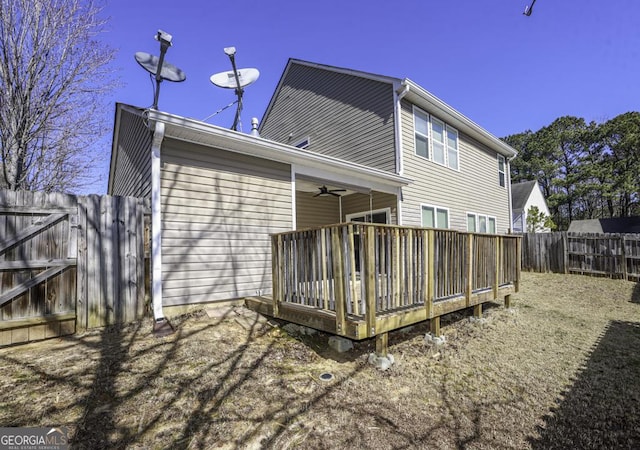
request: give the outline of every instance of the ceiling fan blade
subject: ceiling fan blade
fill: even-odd
[[[335,191],[330,191],[329,194],[333,196],[340,197],[340,194],[335,193]]]
[[[333,189],[329,192],[346,192],[346,189]]]

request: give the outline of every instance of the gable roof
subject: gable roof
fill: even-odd
[[[165,126],[165,137],[269,160],[294,165],[297,175],[318,174],[336,182],[355,185],[367,185],[370,189],[390,193],[396,193],[399,187],[410,184],[412,180],[402,176],[377,169],[305,150],[259,137],[227,129],[200,121],[151,109],[143,111],[126,105],[117,104],[117,108],[130,108],[144,115],[151,127],[155,122],[162,122]],[[117,121],[115,127],[120,128]]]
[[[515,210],[523,209],[525,205],[533,190],[537,185],[537,180],[528,181],[512,184],[511,186],[512,208]]]
[[[271,111],[289,70],[292,65],[301,65],[327,71],[339,73],[390,84],[401,99],[405,98],[410,102],[445,121],[462,132],[493,149],[504,156],[511,158],[517,156],[517,151],[506,143],[499,139],[416,83],[407,78],[403,79],[350,69],[316,63],[297,59],[290,58],[276,87],[261,121],[261,126],[267,119]]]

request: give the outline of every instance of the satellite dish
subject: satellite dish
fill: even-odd
[[[134,56],[139,65],[147,71],[155,80],[153,108],[157,110],[160,87],[160,83],[164,80],[175,82],[180,82],[185,80],[186,76],[184,72],[175,66],[169,63],[164,61],[165,53],[171,45],[172,36],[160,29],[154,38],[160,42],[160,56],[158,57],[145,52],[137,52]]]
[[[215,74],[210,77],[210,81],[216,86],[227,89],[234,89],[237,97],[237,100],[214,114],[214,115],[235,104],[237,104],[236,114],[231,129],[237,131],[241,122],[240,119],[242,108],[242,100],[245,87],[251,84],[257,80],[259,76],[259,70],[252,68],[238,70],[236,66],[235,59],[236,47],[228,47],[224,49],[225,54],[231,59],[232,70]]]
[[[240,69],[237,71],[238,75],[239,87],[236,83],[235,75],[234,71],[228,71],[215,74],[210,77],[210,81],[215,85],[222,88],[231,89],[243,88],[255,82],[259,76],[259,71],[254,68],[249,68],[245,69]]]
[[[146,52],[135,52],[135,58],[139,65],[152,75],[157,75],[159,63],[159,58]],[[186,78],[186,74],[174,65],[164,60],[160,74],[160,77],[164,80],[175,82],[183,82]]]

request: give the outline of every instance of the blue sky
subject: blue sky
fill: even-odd
[[[235,45],[237,66],[259,68],[260,79],[246,89],[242,122],[244,131],[249,131],[251,117],[261,118],[289,57],[413,80],[498,137],[544,126],[561,116],[573,115],[600,122],[640,107],[640,2],[636,0],[538,0],[530,17],[521,14],[530,0],[386,1],[375,0],[269,1],[166,1],[105,0],[108,25],[100,38],[118,51],[114,64],[123,86],[111,94],[110,118],[116,101],[145,107],[152,104],[152,90],[148,75],[136,63],[133,56],[137,50],[159,55],[159,45],[153,38],[159,28],[173,35],[173,44],[165,58],[185,71],[188,79],[182,83],[162,82],[159,110],[201,120],[234,100],[234,92],[212,86],[209,75],[230,69],[230,63],[222,48]],[[225,127],[232,126],[233,107],[207,121]],[[106,191],[106,175],[93,190]]]

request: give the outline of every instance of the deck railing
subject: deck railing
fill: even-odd
[[[280,308],[295,305],[325,312],[335,315],[335,331],[342,335],[356,334],[358,338],[373,336],[381,331],[381,324],[386,329],[396,328],[404,323],[430,318],[497,298],[506,286],[512,291],[517,290],[520,277],[520,237],[512,235],[496,235],[465,233],[457,231],[388,225],[355,223],[345,223],[272,235],[273,281],[273,312],[277,317]],[[366,331],[346,331],[346,325],[356,320],[366,323]],[[402,312],[418,311],[408,316]],[[387,316],[387,323],[380,320]]]

